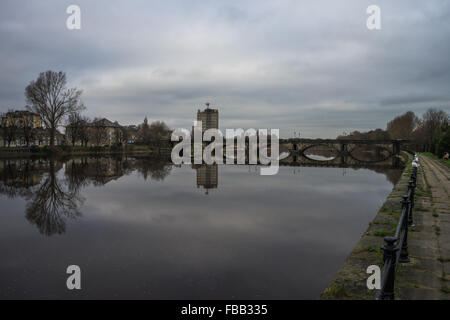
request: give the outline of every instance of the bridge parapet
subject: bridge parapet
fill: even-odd
[[[409,142],[406,140],[368,140],[346,139],[293,139],[280,139],[280,146],[291,153],[292,162],[301,162],[305,164],[312,164],[320,162],[322,163],[326,162],[332,165],[354,165],[372,163],[381,163],[391,159],[393,166],[397,166],[401,163],[400,154],[402,144]],[[334,154],[333,158],[325,161],[312,159],[306,155],[310,148],[326,149]],[[357,157],[358,154],[364,153],[364,149],[369,146],[378,153],[378,158],[373,160],[365,160]]]
[[[280,145],[285,147],[291,152],[302,152],[312,147],[317,146],[328,146],[333,148],[339,152],[350,152],[355,148],[359,146],[365,146],[369,145],[374,146],[384,146],[385,148],[389,147],[392,148],[391,151],[394,155],[399,153],[401,149],[401,145],[410,141],[406,140],[368,140],[346,139],[294,139],[280,139]]]

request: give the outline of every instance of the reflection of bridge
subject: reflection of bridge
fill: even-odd
[[[288,165],[317,166],[350,167],[398,167],[405,163],[406,159],[401,153],[401,145],[407,140],[365,140],[343,139],[280,139],[280,148],[289,150],[290,156],[280,162],[283,164]],[[315,148],[325,148],[328,152],[332,152],[333,156],[325,160],[319,160],[307,155],[309,150],[313,150]],[[364,148],[371,148],[379,153],[381,157],[370,159],[363,159],[360,155]]]
[[[380,162],[365,162],[355,161],[349,158],[335,158],[331,160],[326,161],[320,160],[314,160],[310,159],[305,156],[300,156],[290,155],[289,157],[284,159],[280,161],[279,165],[282,166],[312,167],[325,167],[348,168],[353,168],[378,169],[392,169],[399,168],[403,167],[406,162],[406,158],[402,155]]]

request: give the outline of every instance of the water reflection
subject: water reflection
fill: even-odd
[[[205,189],[205,195],[209,194],[209,190],[212,189],[216,189],[218,186],[218,166],[219,165],[216,164],[212,165],[193,165],[193,167],[196,171],[196,177],[197,187],[199,188],[201,187]]]
[[[164,160],[150,158],[104,157],[81,157],[66,160],[46,159],[6,159],[0,160],[0,194],[4,194],[9,198],[21,197],[26,199],[26,219],[37,227],[41,233],[47,236],[66,233],[66,219],[73,219],[81,216],[80,207],[84,202],[84,198],[80,194],[81,190],[90,185],[99,187],[130,173],[137,170],[145,180],[149,177],[154,180],[161,181],[170,173],[171,164]],[[64,166],[64,175],[58,174]]]
[[[12,198],[19,196],[24,197],[31,193],[31,187],[39,184],[42,178],[42,174],[48,170],[47,162],[33,162],[29,160],[2,160],[0,163],[0,193]]]
[[[48,167],[48,171],[45,175],[41,183],[30,195],[26,197],[28,201],[26,209],[26,217],[29,222],[36,225],[41,233],[48,236],[65,233],[66,227],[65,219],[69,218],[75,218],[81,215],[79,207],[83,202],[83,198],[79,196],[79,188],[73,188],[73,185],[67,183],[63,180],[57,178],[57,165],[54,160],[49,160]]]
[[[7,208],[0,213],[0,250],[2,254],[0,298],[73,298],[74,294],[65,288],[65,270],[70,263],[80,265],[85,272],[87,286],[76,297],[83,298],[208,299],[316,298],[327,284],[361,235],[392,188],[387,179],[394,182],[401,170],[367,169],[311,168],[292,165],[282,167],[276,176],[259,176],[259,166],[242,166],[173,165],[165,159],[142,157],[84,157],[60,159],[40,159],[0,160],[0,206]],[[111,279],[117,279],[115,286],[111,287]],[[377,170],[385,175],[376,174],[373,170]]]
[[[170,174],[173,165],[166,159],[143,157],[134,157],[118,156],[116,157],[78,157],[66,159],[22,159],[18,160],[8,159],[0,160],[0,193],[12,198],[19,197],[26,199],[26,219],[37,227],[41,233],[47,236],[62,234],[66,231],[66,219],[74,219],[81,216],[80,207],[84,202],[84,198],[80,194],[81,190],[91,185],[96,187],[100,187],[123,176],[136,172],[145,180],[163,181]],[[218,165],[191,165],[196,173],[196,186],[205,190],[205,195],[209,195],[210,191],[219,187],[219,170]],[[374,171],[385,174],[388,180],[394,185],[401,175],[401,170],[381,168],[370,168]],[[249,167],[249,173],[255,173],[259,171],[257,166]],[[293,174],[301,174],[300,167],[292,167]],[[347,171],[344,167],[342,175]]]

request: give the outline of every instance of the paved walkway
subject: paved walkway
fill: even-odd
[[[443,163],[425,156],[420,156],[420,167],[417,181],[416,200],[414,211],[414,218],[416,226],[409,233],[409,251],[412,262],[405,264],[400,264],[397,275],[396,282],[397,294],[396,298],[401,299],[450,299],[450,168]]]

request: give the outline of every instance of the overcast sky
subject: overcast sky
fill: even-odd
[[[25,104],[24,87],[44,70],[66,71],[70,85],[83,88],[83,101],[87,107],[86,116],[101,116],[125,124],[140,123],[146,115],[151,120],[163,120],[171,127],[190,127],[198,109],[207,101],[219,108],[221,128],[280,128],[283,136],[292,135],[295,129],[303,137],[333,137],[345,131],[385,128],[387,121],[410,109],[420,115],[430,106],[450,111],[450,0],[391,1],[372,0],[331,1],[242,1],[147,1],[44,1],[0,0],[0,111],[23,108]],[[381,30],[371,31],[366,28],[366,9],[371,3],[381,7]],[[66,9],[72,3],[81,7],[81,30],[67,30],[66,25]]]

